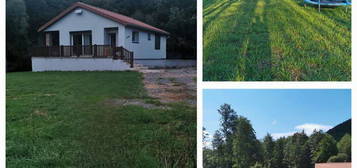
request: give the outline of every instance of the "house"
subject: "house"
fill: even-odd
[[[145,60],[160,59],[166,59],[166,43],[169,33],[165,31],[132,18],[116,13],[80,2],[77,2],[62,12],[40,27],[38,30],[43,36],[43,45],[38,47],[34,47],[31,51],[33,71],[49,71],[54,70],[58,71],[77,70],[126,70],[133,67],[133,61],[137,59]]]
[[[317,163],[315,164],[315,168],[351,168],[351,164],[350,162],[348,163]]]

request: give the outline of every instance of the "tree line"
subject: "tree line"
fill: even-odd
[[[238,115],[229,104],[223,104],[218,111],[221,116],[220,123],[220,129],[215,132],[210,147],[205,146],[203,150],[203,167],[208,168],[313,168],[315,163],[334,162],[351,162],[351,135],[345,134],[338,142],[330,135],[320,130],[316,130],[308,137],[304,131],[296,133],[291,136],[278,138],[275,141],[269,133],[261,140],[257,140],[255,132],[249,120],[243,116]],[[208,136],[204,130],[203,138],[204,142],[208,142]]]
[[[129,16],[154,26],[170,32],[170,36],[167,42],[167,54],[169,58],[183,58],[196,59],[196,0],[80,0],[83,2],[98,7]],[[7,71],[18,71],[31,70],[31,64],[29,54],[29,47],[39,45],[39,34],[37,30],[39,27],[68,7],[79,0],[6,0],[6,49]]]

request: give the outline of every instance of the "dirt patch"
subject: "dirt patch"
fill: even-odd
[[[196,68],[192,67],[187,68],[171,69],[138,69],[139,72],[143,73],[145,87],[150,97],[158,98],[161,102],[165,103],[182,102],[187,103],[194,106],[196,105]]]
[[[126,106],[131,105],[140,106],[144,108],[151,109],[169,109],[169,107],[157,105],[155,104],[151,104],[139,99],[109,99],[105,101],[104,102],[105,105],[114,106]]]
[[[47,112],[38,110],[37,108],[33,113],[34,113],[34,115],[38,116],[47,117],[48,116]]]

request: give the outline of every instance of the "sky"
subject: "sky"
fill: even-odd
[[[351,118],[351,91],[348,89],[295,89],[291,90],[285,89],[233,89],[205,89],[203,92],[203,125],[211,137],[215,131],[219,129],[220,117],[217,111],[220,105],[225,103],[230,104],[232,108],[236,111],[238,115],[242,115],[250,120],[253,127],[255,129],[257,138],[261,139],[269,132],[275,139],[284,136],[289,136],[296,132],[304,130],[309,135],[315,129],[320,129],[325,131],[341,123],[346,120]]]

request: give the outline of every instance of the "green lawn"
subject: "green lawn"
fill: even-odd
[[[204,64],[203,77],[205,81],[231,81],[235,80],[240,81],[264,81],[277,80],[288,81],[292,80],[297,81],[347,81],[351,80],[351,9],[342,8],[322,9],[321,13],[314,7],[303,8],[302,0],[204,0],[203,22],[204,40],[203,48],[204,60]]]
[[[108,100],[125,99],[137,99],[157,106],[162,105],[159,101],[147,96],[143,86],[141,73],[133,72],[23,72],[19,73],[8,73],[6,79],[6,96],[7,100],[6,111],[6,159],[8,167],[138,167],[143,168],[148,167],[196,167],[196,109],[183,104],[167,104],[168,108],[161,108],[147,109],[137,105],[120,106],[107,104]]]

